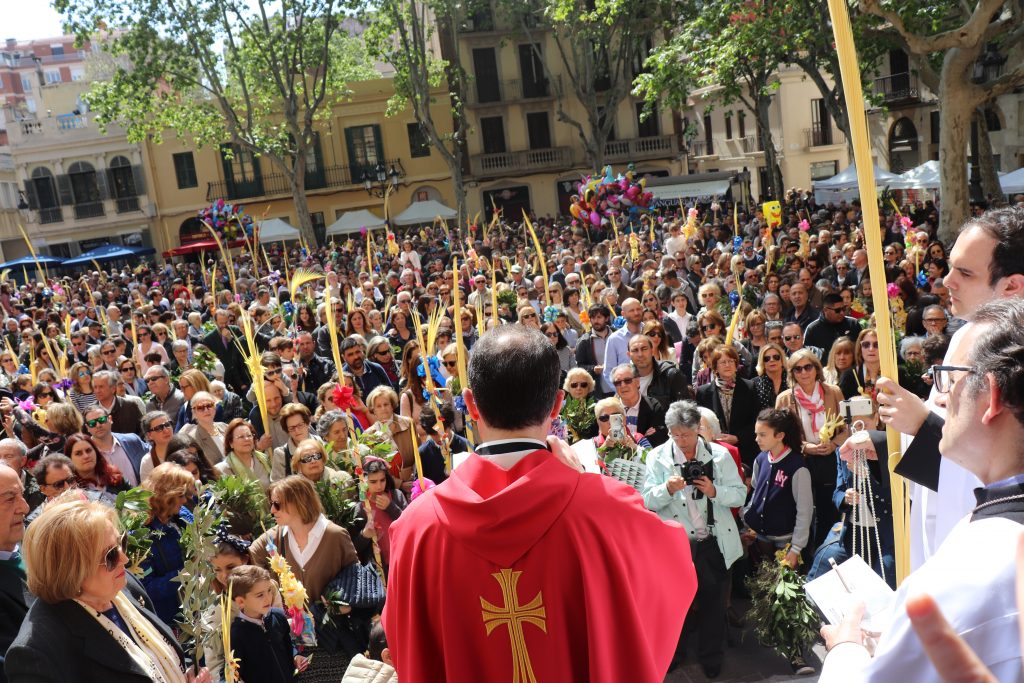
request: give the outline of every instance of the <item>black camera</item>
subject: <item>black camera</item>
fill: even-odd
[[[706,477],[710,480],[713,480],[713,462],[703,463],[695,459],[677,465],[680,475],[688,485],[692,485],[697,478]],[[703,497],[703,493],[694,488],[693,495],[694,499],[699,499]]]

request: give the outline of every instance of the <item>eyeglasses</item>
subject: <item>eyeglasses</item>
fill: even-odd
[[[631,384],[636,380],[633,376],[629,378],[623,379],[612,382],[613,386],[618,387]]]
[[[456,368],[458,363],[456,359],[456,361],[443,361],[443,365],[447,368]]]
[[[801,374],[815,369],[815,366],[812,364],[804,364],[806,365],[794,366],[792,370],[794,374]]]
[[[835,307],[828,308],[824,309],[827,310],[833,313],[837,314],[841,314],[845,312],[845,307],[843,306],[839,306]]]
[[[390,348],[383,348],[374,352],[374,355],[383,356],[381,355],[386,355],[390,353]]]
[[[777,355],[767,355],[763,357],[764,362],[777,362],[781,360],[781,356]]]
[[[599,417],[598,418],[599,421],[603,423],[609,421],[610,419],[611,414],[604,414]],[[622,414],[620,413],[614,413],[617,414]]]
[[[105,415],[97,418],[86,420],[86,425],[91,428],[93,428],[100,424],[105,424],[108,422],[109,416]]]
[[[569,384],[570,388],[574,389],[578,389],[589,388],[588,384],[584,382],[573,382]]]
[[[144,380],[147,385],[165,378],[161,375],[157,375],[159,376],[155,376],[144,378]]]
[[[879,343],[876,341],[863,340],[860,344],[861,348],[864,349],[875,348],[875,349],[879,348]]]
[[[305,421],[299,421],[301,422],[286,427],[286,430],[290,433],[295,433],[300,431],[307,427]]]
[[[264,370],[264,376],[270,378],[278,377],[283,373],[281,368],[276,369],[268,369]]]
[[[718,329],[718,325],[716,324],[710,324],[708,325],[701,325],[700,328],[701,332],[707,332],[714,329]]]
[[[948,321],[945,317],[937,317],[935,318],[924,318],[923,321],[925,324],[930,323],[939,323]]]
[[[520,317],[521,320],[537,318],[537,316],[538,315],[530,313],[532,314],[525,314],[521,316]]]
[[[281,502],[275,500],[271,500],[273,501],[270,501],[270,506],[272,510],[279,511],[283,508],[283,506]]]
[[[545,335],[549,338],[557,339],[559,336],[557,332],[549,332]]]
[[[783,336],[784,341],[788,342],[793,341],[797,341],[802,339],[802,335],[797,334],[799,335],[787,335]]]
[[[120,368],[121,373],[122,372],[134,372],[135,368],[131,366],[127,366]]]
[[[108,350],[102,351],[102,355],[106,356],[113,355],[117,352],[116,351],[112,349]]]
[[[71,486],[74,480],[74,477],[69,477],[62,479],[58,480],[46,485],[56,490],[61,491]]]
[[[164,431],[169,430],[173,428],[172,422],[165,422],[155,426],[152,426],[146,430],[149,433]]]
[[[318,462],[323,459],[323,455],[319,453],[314,453],[309,455],[301,457],[298,461],[302,464],[308,464],[314,462]]]
[[[127,555],[127,548],[128,532],[123,532],[119,538],[117,544],[113,546],[104,553],[100,566],[103,566],[108,572],[112,572],[117,568],[120,563],[121,554]]]
[[[52,398],[55,394],[51,391],[42,391],[44,392],[40,392],[39,397],[42,398]]]
[[[79,378],[90,377],[92,373],[88,372],[79,372],[78,375]]]
[[[956,366],[932,365],[928,372],[932,379],[935,390],[941,394],[945,394],[952,390],[956,380],[953,376],[953,373],[958,372],[970,373],[975,371],[974,367]]]

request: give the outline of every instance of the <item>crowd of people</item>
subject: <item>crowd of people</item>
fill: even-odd
[[[534,467],[525,447],[501,450],[500,443],[526,424],[542,448],[607,480],[630,483],[647,509],[672,522],[696,569],[692,592],[672,608],[658,607],[672,648],[635,669],[652,676],[683,663],[691,639],[704,674],[714,679],[727,664],[728,631],[746,623],[739,602],[744,577],[779,553],[786,564],[813,579],[853,553],[850,540],[869,526],[878,547],[872,567],[895,588],[893,513],[881,430],[887,422],[909,432],[883,394],[907,400],[947,394],[969,360],[946,364],[951,336],[990,299],[1019,296],[992,283],[1024,278],[1021,267],[983,240],[1020,245],[1024,207],[979,211],[951,254],[937,238],[937,209],[918,201],[882,218],[885,270],[899,357],[898,381],[884,379],[859,205],[820,206],[794,195],[784,204],[783,223],[769,226],[763,213],[700,208],[696,217],[667,211],[635,225],[588,227],[552,217],[532,221],[543,250],[538,255],[524,226],[501,218],[461,230],[443,224],[318,246],[269,244],[263,253],[243,247],[227,261],[146,263],[67,276],[45,273],[29,283],[1,282],[0,411],[3,416],[0,481],[0,647],[9,681],[223,680],[226,654],[213,650],[200,662],[183,646],[181,580],[190,542],[185,531],[202,491],[223,478],[255,483],[274,525],[266,530],[217,530],[214,589],[234,596],[233,640],[244,682],[370,680],[396,660],[403,680],[465,680],[463,664],[432,670],[421,651],[450,651],[447,634],[420,632],[407,603],[391,607],[394,594],[423,601],[423,610],[456,618],[445,597],[418,594],[450,581],[435,571],[411,577],[410,555],[439,553],[445,563],[469,551],[465,566],[510,567],[533,546],[531,531],[488,527],[516,507],[565,496],[556,486],[534,500],[503,499],[501,510],[469,511],[454,490],[491,484],[470,453]],[[338,577],[358,566],[378,566],[389,597],[385,623],[343,609],[338,643],[323,637],[310,656],[292,645],[272,571],[275,553],[288,560],[313,606],[332,602]],[[119,494],[136,488],[148,491],[149,553],[133,568],[114,504]],[[869,432],[879,455],[863,474],[842,455],[849,436]],[[435,498],[439,517],[464,515],[441,538],[409,530],[428,513],[418,497]],[[604,637],[597,622],[563,638],[581,658]],[[597,508],[602,495],[628,507],[628,493],[602,484],[582,492]],[[325,482],[357,506],[344,520],[334,517]],[[663,544],[662,566],[690,560]],[[867,502],[854,483],[866,474],[874,484]],[[790,663],[797,674],[814,673],[799,654]],[[619,570],[647,572],[637,555]],[[558,653],[536,647],[533,664]],[[637,588],[636,608],[653,609]],[[654,538],[670,526],[645,527]],[[292,288],[294,277],[319,276]],[[566,656],[565,672],[582,664]]]

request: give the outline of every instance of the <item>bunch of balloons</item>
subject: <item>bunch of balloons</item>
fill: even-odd
[[[613,176],[612,167],[607,165],[603,171],[604,175],[585,176],[578,187],[579,194],[572,196],[569,209],[574,219],[596,227],[609,224],[612,216],[627,221],[637,219],[641,213],[647,211],[654,195],[645,191],[646,179],[637,179],[631,164],[624,175]]]
[[[209,226],[223,239],[233,240],[253,237],[254,221],[252,216],[245,213],[243,205],[236,205],[225,203],[223,199],[219,199],[209,206],[199,211],[198,216],[203,223]]]

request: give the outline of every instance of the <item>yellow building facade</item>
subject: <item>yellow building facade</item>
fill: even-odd
[[[470,129],[467,137],[468,169],[466,184],[468,215],[489,214],[492,201],[512,221],[525,209],[539,216],[565,214],[580,177],[593,172],[575,126],[558,120],[558,104],[573,119],[587,124],[586,110],[573,93],[573,86],[562,65],[552,33],[541,24],[532,29],[530,37],[537,45],[546,70],[538,63],[531,43],[521,30],[503,22],[501,15],[485,5],[464,22],[457,36],[458,59],[470,78],[465,98]],[[628,96],[615,108],[613,134],[606,148],[605,164],[610,164],[617,174],[632,162],[640,175],[669,176],[685,173],[678,120],[668,108],[660,108],[644,121],[640,121],[641,99]]]
[[[451,206],[454,200],[448,169],[437,151],[424,144],[410,107],[391,118],[384,115],[393,87],[389,77],[350,84],[353,94],[349,100],[335,107],[329,119],[319,126],[316,150],[307,161],[306,192],[313,224],[323,231],[345,212],[366,209],[383,217],[383,199],[367,192],[363,185],[363,174],[375,175],[379,165],[389,177],[393,168],[399,180],[389,199],[389,209],[393,217],[417,200],[432,199]],[[287,179],[269,158],[260,158],[238,150],[228,156],[219,148],[196,148],[190,141],[167,135],[162,145],[147,143],[144,154],[147,173],[152,180],[155,215],[154,238],[158,252],[165,252],[196,237],[208,237],[196,219],[197,212],[218,199],[245,206],[245,212],[257,218],[279,218],[298,228],[299,222]],[[446,89],[438,89],[433,114],[441,130],[452,130]]]

